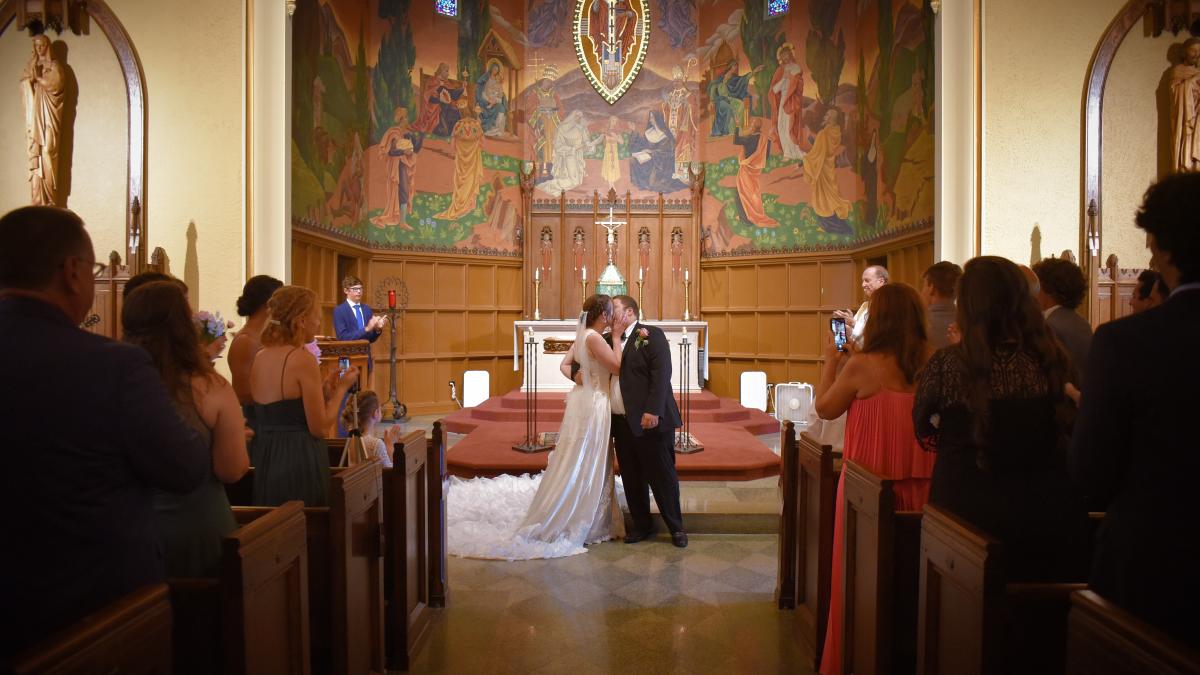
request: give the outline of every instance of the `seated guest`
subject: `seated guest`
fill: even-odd
[[[1047,323],[1056,337],[1061,341],[1071,360],[1072,382],[1083,388],[1082,372],[1092,340],[1091,324],[1076,311],[1086,296],[1088,290],[1087,283],[1080,268],[1069,260],[1049,258],[1033,265],[1033,271],[1037,277],[1040,289],[1036,297]]]
[[[864,269],[861,280],[861,286],[866,298],[857,311],[852,314],[847,310],[839,310],[834,312],[835,317],[844,319],[850,334],[850,338],[856,348],[862,348],[865,329],[868,320],[870,303],[873,293],[889,282],[889,274],[885,267],[878,265],[873,265]]]
[[[385,467],[392,467],[394,446],[401,436],[401,428],[397,425],[389,426],[381,438],[375,432],[382,419],[382,410],[378,396],[374,391],[367,390],[357,394],[357,418],[351,415],[349,406],[343,413],[343,426],[348,429],[356,426],[360,432],[363,445],[369,455]]]
[[[1095,506],[1107,512],[1099,534],[1090,585],[1098,593],[1194,647],[1200,648],[1200,574],[1200,522],[1193,511],[1196,475],[1200,475],[1200,459],[1196,439],[1196,396],[1190,391],[1200,379],[1200,256],[1200,172],[1172,175],[1150,188],[1136,217],[1137,226],[1146,231],[1153,264],[1171,292],[1163,306],[1099,326],[1086,367],[1088,387],[1084,391],[1070,451],[1072,471]]]
[[[916,443],[912,424],[913,390],[917,375],[932,352],[928,342],[924,307],[917,292],[905,284],[882,286],[871,295],[871,316],[865,332],[863,350],[849,358],[838,373],[845,352],[838,351],[831,338],[827,346],[821,380],[814,394],[814,406],[822,419],[831,420],[847,413],[843,457],[859,463],[877,474],[895,479],[896,509],[919,511],[928,499],[934,458]],[[820,672],[827,675],[841,672],[842,626],[841,590],[843,582],[842,561],[845,520],[842,499],[844,476],[839,480],[836,504],[829,614]]]
[[[1017,266],[1006,259],[988,256],[969,260],[959,283],[957,324],[963,340],[935,354],[920,374],[912,417],[918,441],[939,456],[933,471],[930,502],[951,511],[1004,542],[1009,581],[1069,581],[1082,579],[1087,565],[1088,515],[1067,474],[1065,450],[1072,405],[1065,396],[1069,357],[1050,332]]]
[[[251,366],[250,389],[256,406],[255,415],[259,430],[254,441],[257,463],[254,477],[253,498],[255,505],[277,506],[289,500],[302,500],[309,506],[327,506],[329,463],[324,437],[338,415],[338,405],[357,378],[357,368],[352,367],[342,374],[334,369],[323,384],[318,364],[302,346],[312,340],[320,324],[320,307],[315,293],[311,289],[295,286],[285,286],[274,292],[268,304],[269,318],[261,337],[262,346]]]
[[[254,416],[254,406],[250,388],[250,376],[253,359],[262,348],[261,336],[268,319],[268,302],[272,294],[284,285],[281,281],[266,275],[257,275],[248,280],[244,286],[242,294],[237,301],[237,314],[248,319],[241,330],[236,333],[230,346],[227,359],[232,377],[232,386],[243,409],[243,414],[249,428],[257,432]],[[255,465],[254,447],[252,438],[248,448],[251,460],[251,465]]]
[[[163,380],[179,415],[204,438],[211,449],[211,468],[207,480],[185,496],[156,490],[154,505],[158,529],[165,546],[167,574],[172,577],[216,576],[222,549],[221,539],[237,528],[223,484],[240,480],[249,467],[244,430],[244,419],[234,391],[228,382],[216,372],[201,345],[187,300],[179,286],[169,281],[158,281],[141,285],[125,300],[122,311],[123,340],[146,350]]]
[[[7,620],[0,634],[0,659],[139,588],[163,580],[165,572],[154,522],[153,497],[155,488],[181,493],[193,491],[210,472],[210,450],[195,431],[180,419],[146,351],[78,329],[92,307],[98,265],[82,221],[69,210],[47,207],[24,207],[0,217],[0,383],[0,426],[5,430],[5,470],[0,471],[0,529],[7,540],[0,561],[0,605]]]
[[[1136,286],[1130,299],[1131,311],[1135,314],[1160,305],[1166,301],[1170,294],[1160,274],[1152,269],[1142,270],[1138,277]]]
[[[956,284],[963,271],[958,265],[948,261],[941,261],[928,268],[923,275],[923,286],[920,294],[926,306],[930,331],[929,340],[933,350],[941,349],[950,343],[951,326],[954,322],[957,310],[955,304]]]

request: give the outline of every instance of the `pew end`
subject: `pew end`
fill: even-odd
[[[825,640],[826,624],[829,612],[834,520],[838,475],[837,454],[830,445],[824,445],[805,433],[794,433],[792,444],[795,454],[794,479],[789,483],[795,492],[789,508],[785,491],[785,507],[791,519],[793,532],[787,554],[792,559],[785,564],[781,559],[781,573],[788,572],[791,577],[794,613],[794,630],[796,639],[813,653],[813,667],[818,668]],[[781,557],[785,553],[781,536]]]
[[[171,633],[172,619],[168,587],[164,584],[156,584],[136,591],[87,616],[28,649],[3,666],[4,671],[20,675],[91,675],[95,673],[127,673],[131,675],[167,675],[172,673]]]
[[[1070,599],[1071,607],[1068,620],[1066,670],[1067,675],[1138,675],[1145,673],[1179,674],[1200,672],[1200,653],[1183,644],[1092,591],[1081,590],[1072,593]]]

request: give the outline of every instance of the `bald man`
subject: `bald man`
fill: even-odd
[[[870,299],[874,292],[889,282],[889,274],[885,267],[878,265],[873,265],[864,269],[861,279],[861,286],[866,299],[855,313],[851,314],[848,310],[839,310],[834,312],[834,317],[844,319],[850,331],[850,339],[856,349],[861,349],[863,345],[863,337],[868,316]]]

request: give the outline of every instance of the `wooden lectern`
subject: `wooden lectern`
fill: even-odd
[[[341,341],[330,337],[317,336],[317,343],[321,353],[319,362],[322,381],[333,371],[337,370],[339,366],[339,359],[348,358],[351,366],[359,368],[358,385],[360,390],[369,388],[368,366],[371,349],[371,343],[366,340]],[[337,422],[327,431],[327,437],[332,438],[337,437]]]

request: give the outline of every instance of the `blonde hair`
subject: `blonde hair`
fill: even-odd
[[[317,296],[315,292],[305,287],[289,285],[280,288],[273,293],[268,303],[269,320],[261,336],[261,344],[265,347],[282,345],[303,346],[306,336],[296,331],[295,322],[303,318],[317,306]]]

